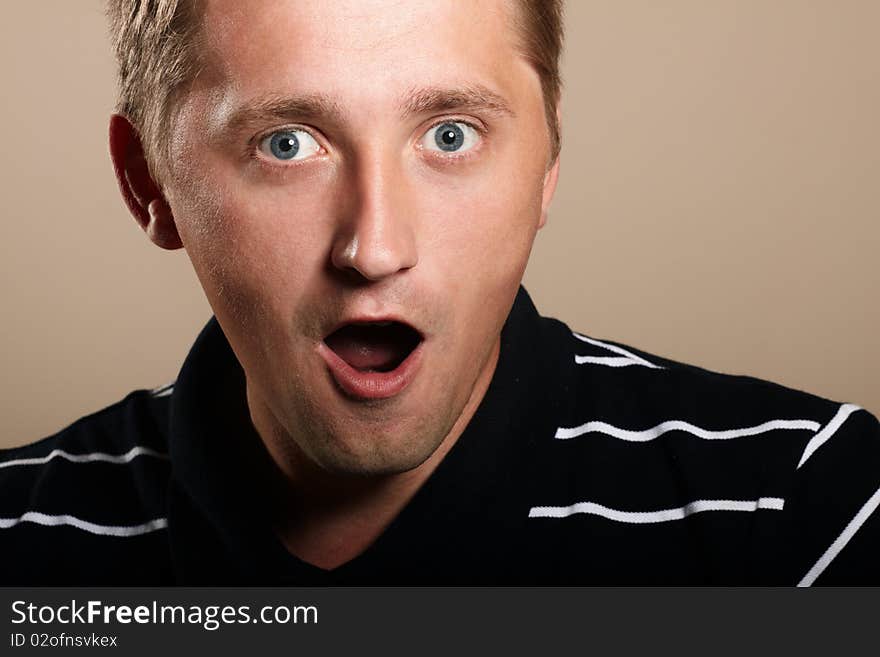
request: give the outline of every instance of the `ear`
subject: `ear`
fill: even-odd
[[[544,177],[543,185],[541,214],[538,226],[538,229],[543,228],[547,221],[549,208],[555,192],[558,180],[560,161],[560,153],[557,152],[556,157],[547,170]],[[557,118],[557,125],[561,125],[561,108],[557,102],[556,112]]]
[[[166,249],[178,249],[183,246],[174,221],[170,206],[159,187],[151,175],[144,153],[143,146],[135,128],[127,118],[119,114],[113,114],[110,119],[109,132],[109,141],[110,153],[120,191],[129,210],[137,222],[155,244]]]

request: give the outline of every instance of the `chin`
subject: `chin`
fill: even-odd
[[[433,451],[417,456],[394,454],[385,454],[384,450],[380,452],[367,454],[356,454],[336,452],[322,455],[319,464],[323,469],[333,474],[366,477],[388,476],[404,473],[416,469],[430,457]]]
[[[434,431],[427,435],[422,431],[410,431],[403,435],[383,435],[375,430],[366,441],[363,435],[344,437],[322,445],[311,452],[316,463],[325,470],[332,473],[359,476],[381,476],[399,474],[413,470],[425,463],[436,451],[443,441],[447,431]]]

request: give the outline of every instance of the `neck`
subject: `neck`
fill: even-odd
[[[304,561],[325,569],[332,569],[352,559],[368,548],[390,524],[434,471],[464,431],[486,393],[497,364],[501,342],[496,342],[472,389],[470,396],[450,430],[429,458],[413,469],[399,473],[376,475],[358,475],[328,471],[315,463],[298,447],[295,437],[285,429],[266,405],[259,399],[251,385],[246,386],[252,422],[277,467],[269,487],[269,494],[277,501],[276,532],[289,551]]]

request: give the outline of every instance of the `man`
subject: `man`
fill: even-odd
[[[751,583],[795,584],[879,582],[880,428],[869,413],[756,380],[719,375],[585,336],[538,314],[520,282],[536,232],[544,225],[557,181],[560,7],[550,0],[278,1],[114,1],[109,4],[120,69],[121,111],[110,119],[110,148],[120,188],[132,214],[155,244],[186,249],[215,314],[194,345],[174,386],[139,392],[43,441],[4,454],[0,466],[3,582],[100,584]]]

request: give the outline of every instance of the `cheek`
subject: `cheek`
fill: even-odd
[[[495,166],[457,181],[425,185],[425,234],[431,237],[421,244],[420,265],[426,267],[437,284],[435,288],[456,309],[451,318],[454,324],[449,354],[460,354],[461,360],[450,359],[450,363],[462,367],[480,357],[501,328],[524,273],[540,217],[543,169],[529,172],[514,164]],[[462,352],[461,345],[469,345]]]
[[[453,280],[484,279],[518,277],[527,259],[540,217],[542,172],[524,171],[514,158],[498,159],[493,165],[457,179],[428,181],[423,186],[425,215],[430,239],[425,249],[428,259],[440,254],[448,276]]]
[[[252,182],[238,175],[214,175],[211,183],[204,182],[187,196],[190,202],[183,204],[182,218],[178,221],[182,239],[199,277],[213,306],[222,305],[231,313],[242,315],[286,315],[302,295],[310,280],[323,265],[328,253],[330,222],[327,217],[329,190],[313,180],[289,181],[283,185]]]

